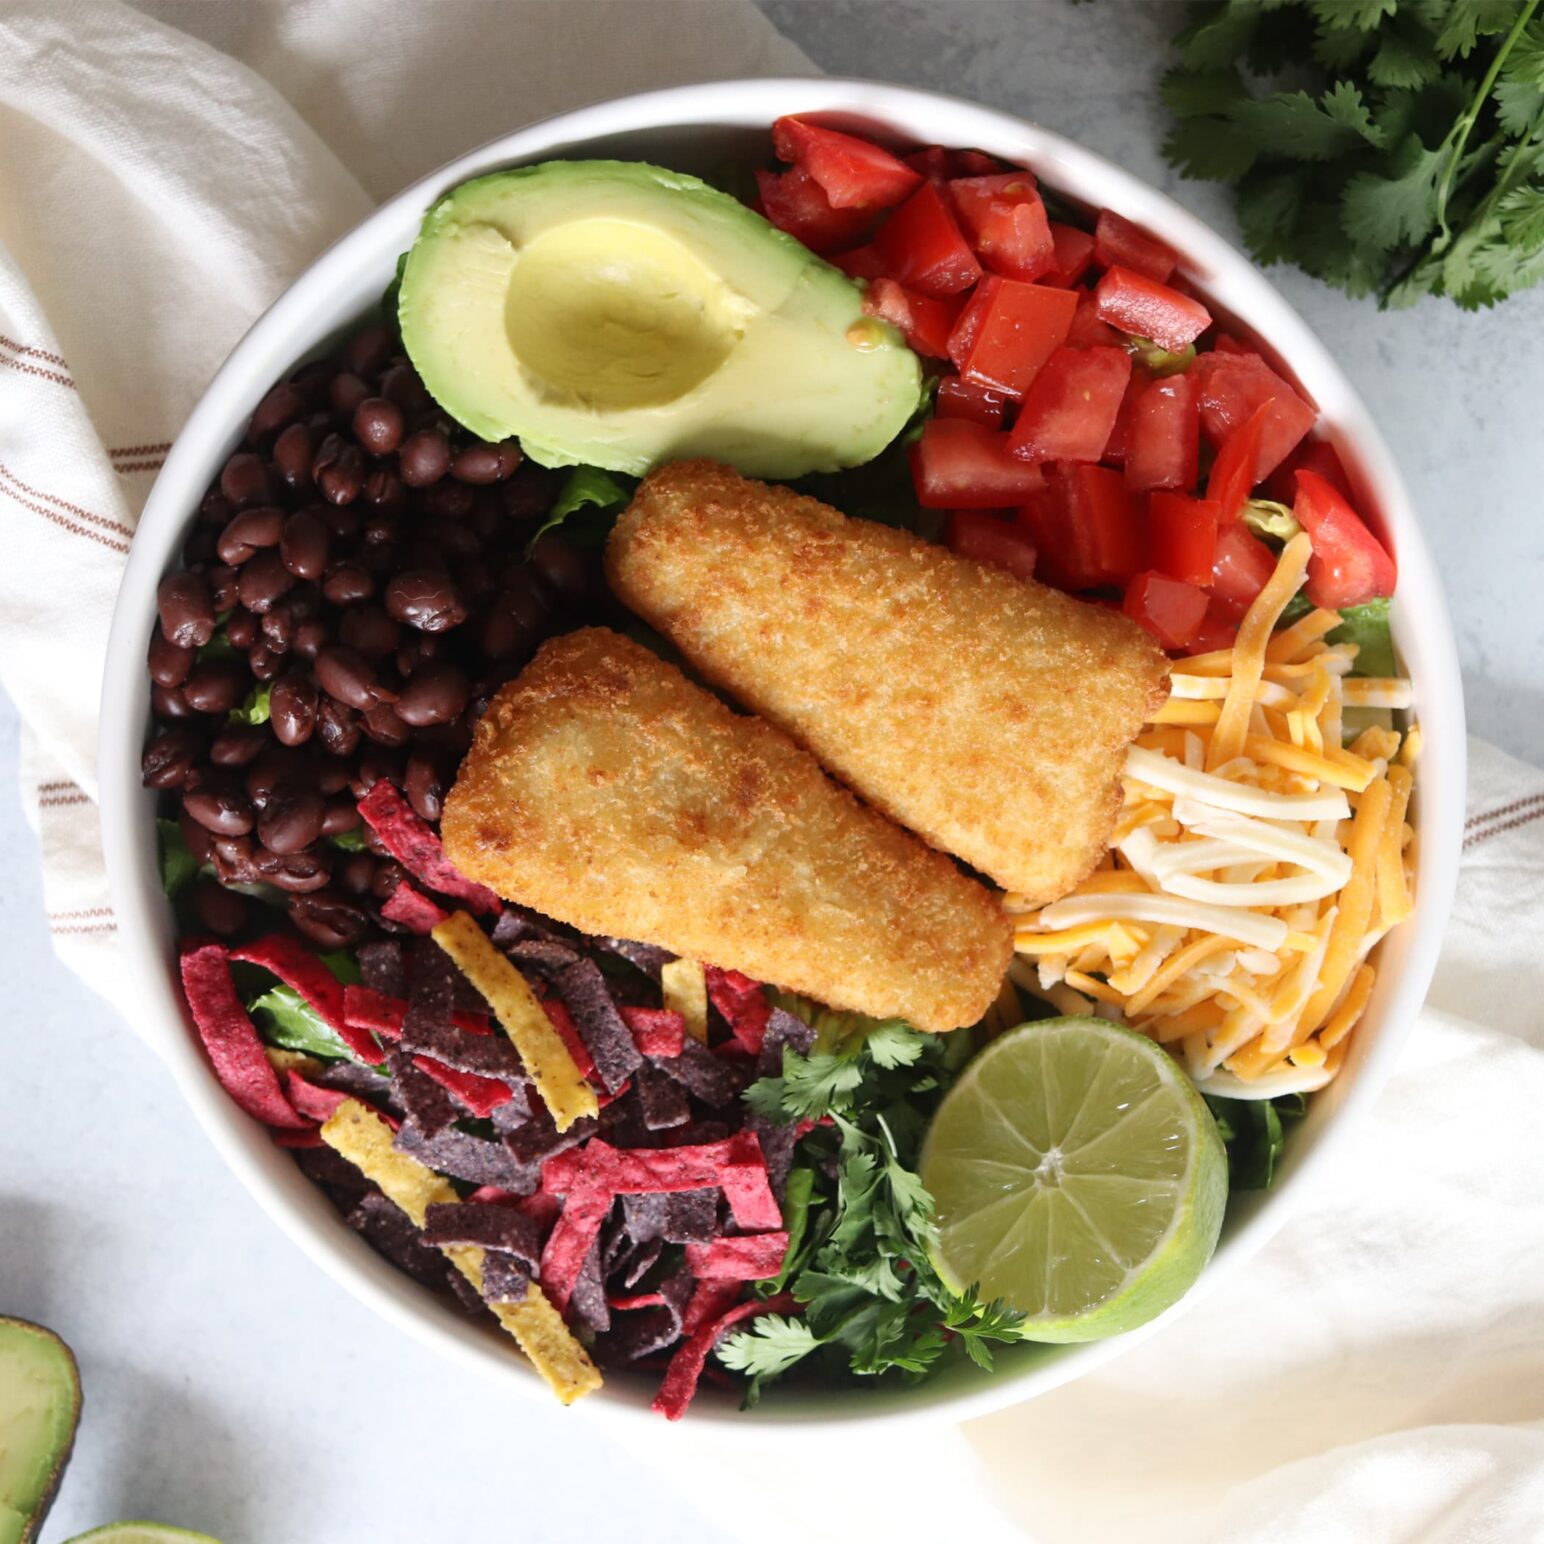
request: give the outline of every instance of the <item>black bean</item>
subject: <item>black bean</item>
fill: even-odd
[[[396,403],[385,397],[366,397],[358,406],[352,418],[353,434],[372,455],[383,456],[395,451],[402,442],[405,424],[402,408]]]
[[[217,552],[222,562],[234,566],[242,565],[260,549],[278,546],[285,521],[284,511],[272,506],[260,506],[243,510],[235,515],[220,534],[217,544]]]
[[[157,589],[157,603],[161,629],[167,641],[181,648],[196,648],[208,643],[215,630],[215,610],[208,581],[202,576],[185,570],[166,576]]]
[[[329,544],[328,530],[321,519],[311,510],[300,509],[285,519],[279,543],[281,558],[288,570],[298,578],[308,580],[320,579],[326,567]]]
[[[260,682],[266,683],[275,679],[285,667],[286,662],[285,653],[264,642],[256,645],[249,651],[248,662],[252,674]]]
[[[328,393],[330,406],[337,417],[346,422],[352,419],[360,404],[371,396],[371,389],[368,383],[356,374],[346,371],[335,376],[329,384]]]
[[[163,731],[146,747],[142,757],[142,782],[145,787],[160,789],[184,787],[204,752],[204,737],[191,727],[178,725]]]
[[[401,566],[397,543],[389,541],[364,545],[357,558],[379,585],[391,577]]]
[[[450,576],[438,569],[408,570],[393,577],[386,587],[385,604],[387,612],[399,621],[425,632],[440,632],[460,624],[468,615],[468,609]]]
[[[185,681],[195,661],[196,653],[193,649],[179,647],[168,640],[165,634],[158,628],[153,630],[148,655],[148,668],[152,681],[164,687],[178,687]]]
[[[521,463],[521,453],[516,442],[511,440],[494,444],[478,443],[461,450],[452,461],[451,476],[462,482],[480,485],[492,484],[507,479]]]
[[[239,590],[239,572],[229,565],[221,563],[210,567],[206,574],[210,587],[211,599],[217,614],[229,611],[237,605]]]
[[[366,549],[394,549],[401,536],[402,519],[398,514],[377,509],[366,518],[362,534]]]
[[[395,662],[399,674],[405,677],[409,675],[422,664],[438,656],[442,640],[439,635],[421,633],[414,631],[408,633],[396,651]]]
[[[301,389],[306,398],[308,407],[313,413],[318,410],[325,399],[330,382],[338,367],[333,359],[321,358],[310,361],[294,370],[289,378],[292,383]]]
[[[357,798],[362,798],[376,782],[384,780],[396,784],[401,782],[403,761],[388,748],[374,744],[365,747],[360,759],[356,775],[349,787]]]
[[[270,695],[270,723],[274,734],[281,744],[292,747],[304,744],[311,736],[315,727],[318,696],[316,684],[308,675],[288,673],[275,682]]]
[[[360,941],[369,929],[370,919],[364,910],[333,891],[323,888],[312,894],[293,896],[286,906],[289,919],[297,929],[319,947],[329,950],[348,948]]]
[[[209,831],[189,816],[185,810],[179,809],[177,815],[179,829],[196,865],[202,867],[211,861],[215,839]]]
[[[305,783],[307,770],[304,759],[299,753],[270,741],[249,768],[244,779],[244,788],[247,795],[259,809],[263,808],[275,789],[289,782]]]
[[[249,688],[249,673],[244,663],[236,658],[215,658],[202,661],[194,666],[182,688],[186,700],[194,710],[201,713],[224,714],[241,703]]]
[[[505,514],[509,519],[519,522],[534,520],[546,516],[557,492],[557,474],[526,460],[499,490]]]
[[[306,619],[296,626],[291,644],[291,653],[299,658],[309,661],[314,660],[318,652],[326,645],[329,635],[327,625],[319,619]]]
[[[333,505],[346,505],[357,499],[364,485],[365,473],[363,456],[358,446],[332,433],[324,440],[313,461],[313,474],[319,491],[324,499]]]
[[[386,514],[398,515],[407,508],[407,494],[400,478],[395,472],[379,467],[370,472],[366,480],[363,495],[365,501],[374,508]]]
[[[426,513],[435,520],[460,522],[469,519],[476,501],[476,490],[467,484],[445,479],[424,490],[421,496],[421,504]]]
[[[589,593],[592,583],[591,566],[573,543],[555,532],[548,532],[537,539],[531,551],[531,564],[544,582],[557,594],[568,600],[582,599]]]
[[[281,382],[269,390],[255,409],[249,422],[246,439],[249,444],[258,444],[301,416],[307,408],[306,392],[293,382]]]
[[[401,625],[375,604],[360,604],[351,607],[344,612],[338,626],[338,637],[343,644],[371,660],[383,659],[395,650],[401,637]]]
[[[355,711],[327,695],[320,700],[317,711],[316,735],[326,753],[334,757],[350,757],[357,748],[361,735]]]
[[[359,653],[347,647],[333,646],[318,653],[314,666],[317,679],[324,691],[344,704],[362,711],[368,709],[378,701],[378,689],[371,666]]]
[[[268,734],[261,727],[237,724],[228,726],[216,736],[210,747],[209,756],[212,763],[218,767],[231,768],[247,767],[261,753],[268,741]]]
[[[362,731],[376,743],[393,747],[405,745],[411,737],[411,729],[397,714],[393,705],[382,700],[363,712]]]
[[[334,881],[338,888],[350,895],[363,896],[370,893],[375,873],[377,860],[369,853],[357,852],[348,855],[334,867]]]
[[[242,836],[253,829],[254,817],[251,802],[242,791],[231,785],[209,781],[183,794],[183,807],[192,818],[217,836]]]
[[[327,527],[333,542],[341,544],[351,543],[358,538],[362,524],[360,512],[347,506],[340,506],[324,503],[313,506]]]
[[[311,469],[315,451],[315,439],[309,427],[303,423],[292,423],[279,434],[274,444],[272,454],[274,468],[284,483],[292,489],[298,490],[309,487],[312,481]]]
[[[434,661],[420,666],[399,693],[396,708],[397,717],[415,729],[450,723],[462,714],[470,695],[470,683],[462,671],[448,662]]]
[[[543,588],[530,570],[523,568],[509,578],[504,587],[491,603],[482,621],[479,639],[483,652],[492,659],[501,661],[524,658],[543,637],[552,619]]]
[[[153,682],[150,695],[152,714],[157,721],[164,722],[180,720],[195,716],[194,711],[187,703],[180,688],[168,688]]]
[[[416,751],[409,758],[404,776],[404,791],[413,809],[424,819],[432,823],[437,823],[443,810],[444,778],[435,758]]]
[[[261,619],[261,631],[265,645],[279,652],[288,652],[293,639],[295,623],[287,596],[279,600]]]
[[[450,468],[451,456],[448,441],[443,433],[433,429],[425,429],[412,434],[402,443],[399,455],[400,478],[409,487],[428,487],[443,478]]]
[[[345,345],[342,357],[346,369],[358,376],[368,378],[376,376],[385,368],[391,353],[393,338],[392,330],[383,324],[372,324],[362,329]]]
[[[286,784],[274,789],[257,820],[258,839],[267,850],[282,855],[295,854],[308,847],[321,836],[326,801],[313,789]]]
[[[408,416],[413,416],[424,411],[432,406],[432,400],[422,381],[410,364],[404,363],[394,366],[386,371],[381,382],[381,394],[399,405]]]
[[[480,607],[491,597],[497,588],[496,577],[491,566],[482,555],[466,557],[454,565],[452,570],[457,583],[470,608]]]
[[[208,860],[212,865],[220,882],[227,885],[256,883],[263,877],[257,869],[253,859],[254,850],[250,835],[213,839],[210,846]],[[205,832],[206,840],[210,840],[209,833]]]
[[[292,854],[276,854],[259,851],[254,854],[254,864],[261,878],[276,887],[290,893],[313,892],[326,886],[330,881],[332,860],[329,852],[313,848]]]
[[[225,624],[226,637],[233,647],[242,651],[250,649],[257,641],[260,633],[259,620],[244,608],[239,606],[232,610]]]
[[[397,861],[389,857],[377,862],[370,889],[379,901],[386,901],[406,877],[405,871]]]
[[[268,611],[294,584],[294,577],[285,567],[277,549],[269,547],[259,551],[244,564],[240,570],[237,592],[241,604],[248,610],[260,616]]]
[[[253,452],[238,452],[229,458],[221,472],[220,490],[235,508],[239,509],[272,503],[273,490],[267,466],[262,457]]]
[[[367,599],[375,592],[375,581],[361,565],[352,561],[342,560],[331,565],[323,581],[323,595],[328,602],[337,606],[350,606]]]
[[[200,504],[198,515],[199,523],[218,530],[228,523],[235,511],[235,507],[217,487],[212,487],[205,494]]]
[[[335,760],[312,755],[308,760],[307,774],[318,790],[327,798],[341,793],[348,788],[350,781],[350,771]]]
[[[233,937],[241,931],[247,920],[247,901],[243,896],[211,880],[203,879],[196,884],[191,894],[193,912],[201,927],[221,937]]]
[[[333,837],[357,829],[361,822],[356,800],[350,795],[340,791],[328,799],[322,827],[323,836]],[[347,788],[346,775],[342,787]]]
[[[182,560],[185,567],[197,567],[214,562],[217,556],[217,534],[211,527],[196,523],[189,531],[182,548]]]

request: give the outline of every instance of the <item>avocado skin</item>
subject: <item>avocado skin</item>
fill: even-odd
[[[428,211],[404,268],[397,309],[405,347],[433,397],[448,414],[485,440],[518,437],[527,456],[546,466],[589,464],[638,476],[667,461],[701,456],[727,462],[748,475],[782,479],[858,466],[882,452],[913,415],[921,392],[921,364],[892,327],[863,316],[861,288],[752,210],[697,178],[638,161],[550,162],[488,174],[455,187]],[[861,320],[861,348],[848,333]]]

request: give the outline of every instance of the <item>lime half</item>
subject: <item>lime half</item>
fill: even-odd
[[[153,1522],[135,1521],[107,1525],[90,1531],[71,1540],[66,1544],[220,1544],[209,1535]]]
[[[1192,1286],[1215,1249],[1227,1200],[1227,1166],[1224,1147],[1212,1116],[1179,1066],[1150,1039],[1097,1018],[1077,1016],[1026,1024],[996,1039],[972,1061],[943,1101],[924,1142],[919,1174],[937,1204],[939,1236],[934,1262],[945,1281],[957,1292],[975,1284],[983,1299],[1000,1299],[1026,1314],[1025,1338],[1058,1342],[1094,1340],[1130,1330],[1169,1308]]]

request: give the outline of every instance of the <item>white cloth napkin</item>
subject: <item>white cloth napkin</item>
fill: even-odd
[[[8,0],[0,17],[0,680],[26,722],[24,783],[42,840],[49,919],[62,957],[90,981],[108,983],[116,950],[91,801],[97,699],[110,610],[137,513],[161,457],[208,378],[245,328],[311,258],[396,186],[498,132],[583,101],[694,79],[810,69],[745,0],[147,0]],[[1458,904],[1430,1003],[1392,1085],[1278,1240],[1186,1319],[1101,1372],[1017,1410],[956,1429],[763,1445],[674,1427],[630,1436],[723,1525],[757,1540],[957,1537],[1067,1544],[1141,1537],[1153,1544],[1532,1540],[1544,1534],[1544,1209],[1537,1181],[1544,1155],[1544,776],[1479,743],[1471,746],[1471,826]]]

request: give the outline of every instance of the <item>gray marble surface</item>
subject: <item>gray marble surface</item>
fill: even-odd
[[[665,1478],[595,1431],[580,1413],[515,1401],[450,1369],[360,1308],[281,1236],[218,1163],[157,1064],[115,1012],[71,978],[49,953],[34,839],[22,820],[16,788],[16,715],[0,701],[0,844],[8,878],[0,893],[0,963],[7,994],[0,1104],[0,1311],[47,1320],[73,1343],[82,1361],[87,1405],[78,1450],[44,1544],[116,1517],[149,1516],[213,1532],[231,1544],[428,1544],[473,1538],[545,1544],[594,1536],[569,1521],[568,1498],[603,1490],[631,1542],[729,1539],[722,1526],[697,1516]],[[1285,271],[1276,280],[1338,353],[1402,458],[1448,580],[1475,730],[1533,761],[1544,761],[1544,535],[1540,529],[1538,404],[1544,399],[1544,291],[1477,317],[1436,302],[1389,317]],[[1017,112],[1072,135],[1165,188],[1228,234],[1232,217],[1214,189],[1172,178],[1156,152],[1163,125],[1151,88],[1180,7],[1107,0],[1077,8],[1058,0],[763,0],[763,9],[826,70],[927,85]]]

